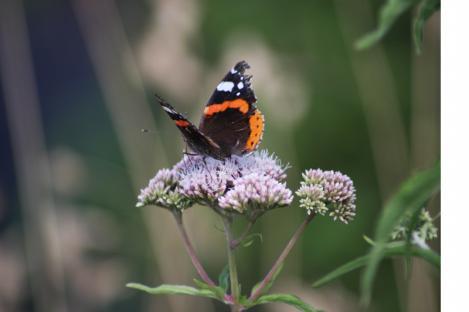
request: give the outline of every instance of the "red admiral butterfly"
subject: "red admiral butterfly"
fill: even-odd
[[[264,128],[264,117],[254,104],[257,100],[251,87],[251,76],[245,74],[245,70],[251,68],[244,60],[234,66],[217,86],[206,106],[198,128],[163,99],[157,95],[156,96],[163,109],[175,123],[182,134],[186,143],[195,153],[221,160],[232,155],[241,155],[254,151],[261,142]]]

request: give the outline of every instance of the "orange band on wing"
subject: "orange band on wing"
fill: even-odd
[[[262,139],[264,128],[264,118],[262,114],[257,108],[253,115],[249,118],[249,123],[251,132],[249,137],[246,143],[246,149],[247,151],[251,151],[255,150]]]
[[[222,112],[230,108],[237,109],[242,113],[245,114],[249,111],[249,105],[245,100],[239,99],[235,99],[237,100],[229,101],[224,101],[223,103],[219,104],[213,104],[206,107],[204,111],[205,116],[210,116],[216,113]]]
[[[189,126],[190,123],[188,121],[184,120],[176,120],[175,123],[178,127],[185,127]]]

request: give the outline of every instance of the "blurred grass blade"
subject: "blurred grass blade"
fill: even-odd
[[[386,34],[397,19],[400,16],[408,10],[417,0],[388,0],[386,4],[383,5],[380,11],[379,19],[377,29],[367,34],[358,40],[355,45],[356,49],[360,50],[365,49],[370,47],[376,43],[386,35]]]
[[[198,289],[193,287],[182,285],[172,285],[164,284],[154,288],[150,287],[137,283],[129,283],[125,286],[127,287],[143,291],[150,294],[157,295],[188,295],[193,296],[206,297],[214,299],[218,299],[213,293],[212,291],[205,289]]]
[[[421,258],[425,260],[434,266],[439,269],[440,267],[440,255],[429,249],[424,249],[414,246],[410,246],[403,242],[399,242],[399,244],[394,244],[385,248],[383,252],[383,257],[404,256],[413,256]],[[354,270],[365,266],[368,262],[370,258],[370,255],[366,255],[355,259],[343,265],[316,281],[312,286],[315,287],[319,287],[337,278]]]
[[[413,27],[413,35],[415,47],[418,54],[422,53],[421,52],[421,47],[423,40],[423,30],[425,22],[432,16],[432,14],[440,9],[440,0],[423,0],[420,4],[416,15],[414,20]]]
[[[320,312],[303,301],[299,298],[293,295],[287,294],[271,294],[269,295],[264,295],[260,297],[255,301],[254,305],[279,302],[284,303],[290,305],[294,307],[299,311],[308,312]]]
[[[385,206],[379,219],[376,232],[375,243],[370,252],[370,256],[365,270],[362,276],[361,284],[362,302],[365,305],[369,303],[371,296],[372,286],[378,265],[384,254],[387,242],[393,229],[405,213],[413,214],[415,211],[419,210],[435,191],[439,189],[440,181],[440,165],[439,163],[432,168],[421,172],[415,175],[404,182],[397,194],[393,196]]]

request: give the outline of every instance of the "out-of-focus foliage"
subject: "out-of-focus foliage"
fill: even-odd
[[[420,53],[423,39],[423,30],[425,23],[434,13],[440,9],[440,0],[424,0],[420,2],[414,21],[413,26],[413,32],[414,42],[416,49],[417,53]]]
[[[399,256],[410,256],[419,257],[426,260],[434,266],[439,269],[441,260],[440,261],[440,256],[430,249],[424,249],[410,245],[406,242],[393,242],[386,245],[383,251],[383,258],[389,258]],[[312,287],[319,287],[332,281],[346,274],[355,270],[366,266],[370,260],[370,253],[348,262],[322,277],[313,283]]]
[[[140,189],[158,169],[173,166],[181,157],[184,146],[178,131],[155,103],[153,93],[164,95],[175,107],[196,121],[200,118],[204,104],[224,72],[236,61],[244,59],[250,63],[259,107],[265,115],[266,129],[261,148],[267,148],[291,165],[288,185],[292,190],[299,187],[300,173],[307,168],[333,168],[351,176],[357,190],[356,218],[347,226],[323,218],[314,220],[289,258],[272,291],[276,293],[296,293],[307,302],[327,311],[359,311],[360,275],[355,271],[342,276],[322,289],[312,289],[310,283],[348,261],[364,255],[369,247],[362,239],[363,233],[372,233],[382,206],[406,176],[418,169],[427,168],[439,158],[439,22],[436,13],[424,24],[423,53],[417,57],[412,54],[412,16],[407,13],[397,18],[379,46],[383,53],[378,58],[375,49],[359,52],[353,49],[353,41],[373,27],[382,0],[315,0],[281,1],[174,0],[98,1],[72,0],[23,1],[7,0],[0,2],[2,36],[9,40],[0,43],[0,143],[0,311],[35,311],[45,302],[45,310],[52,310],[52,300],[61,300],[69,311],[185,311],[189,310],[226,311],[217,301],[190,297],[169,299],[165,296],[151,296],[123,287],[127,281],[140,281],[147,285],[192,283],[193,272],[169,213],[163,209],[135,208],[135,201]],[[44,153],[34,155],[29,148],[22,152],[34,157],[33,166],[50,165],[42,184],[50,182],[55,215],[45,214],[44,205],[32,204],[39,217],[32,221],[23,212],[26,189],[19,183],[21,155],[16,148],[18,128],[12,128],[8,111],[11,94],[29,94],[28,81],[34,85],[34,110],[22,110],[23,119],[37,110],[44,140]],[[240,279],[247,282],[244,294],[264,276],[273,259],[306,212],[295,202],[291,209],[277,209],[252,229],[263,234],[262,245],[255,239],[250,246],[239,250],[238,260],[252,264],[240,270]],[[225,265],[223,234],[212,234],[221,225],[202,207],[196,206],[189,210],[185,219],[197,250],[210,275],[216,277]],[[401,275],[395,265],[401,262],[382,259],[374,285],[371,309],[382,312],[404,311],[405,303],[400,304]],[[406,296],[424,311],[437,312],[439,284],[423,273],[412,277],[416,284]],[[393,173],[401,169],[406,173],[397,177],[382,171],[391,160],[380,150],[383,146],[408,158],[392,168]],[[31,267],[56,274],[39,288]],[[46,242],[31,234],[30,223],[46,230]],[[392,109],[400,122],[388,124],[389,117],[378,114],[383,108]],[[389,143],[394,133],[403,133],[402,147]],[[253,311],[274,311],[278,304],[254,306]],[[30,76],[15,85],[11,83],[16,76],[29,72]],[[25,47],[27,53],[4,53],[17,46]],[[438,201],[431,201],[428,208],[433,216],[438,209]],[[435,251],[439,249],[439,239],[428,243]],[[3,8],[7,3],[14,3],[17,11]],[[28,131],[30,124],[23,122],[19,128]],[[233,225],[241,232],[244,223]],[[33,148],[39,143],[34,141],[26,147]],[[9,55],[17,62],[5,62]],[[6,64],[13,69],[9,77]],[[49,285],[58,280],[57,289]]]
[[[389,201],[384,208],[381,216],[378,221],[377,226],[374,243],[369,255],[367,266],[363,273],[362,282],[362,299],[367,305],[371,299],[372,288],[379,262],[386,254],[386,244],[391,238],[391,234],[393,230],[398,224],[400,219],[407,213],[413,214],[419,211],[440,186],[440,167],[439,164],[434,167],[418,174],[407,180],[401,187],[399,191]]]
[[[382,7],[380,10],[378,25],[376,29],[363,37],[356,42],[357,49],[365,49],[375,44],[383,38],[391,28],[398,18],[415,5],[419,6],[418,7],[415,17],[413,27],[413,35],[416,52],[421,53],[421,47],[423,39],[423,28],[425,23],[434,12],[440,9],[440,0],[388,0]]]

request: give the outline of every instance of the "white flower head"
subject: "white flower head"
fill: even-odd
[[[331,216],[335,220],[339,220],[346,224],[354,218],[356,209],[355,202],[356,198],[355,191],[352,180],[348,176],[336,171],[324,171],[320,169],[308,169],[303,174],[303,180],[299,189],[296,193],[300,198],[300,206],[306,209],[308,214],[314,213]]]

